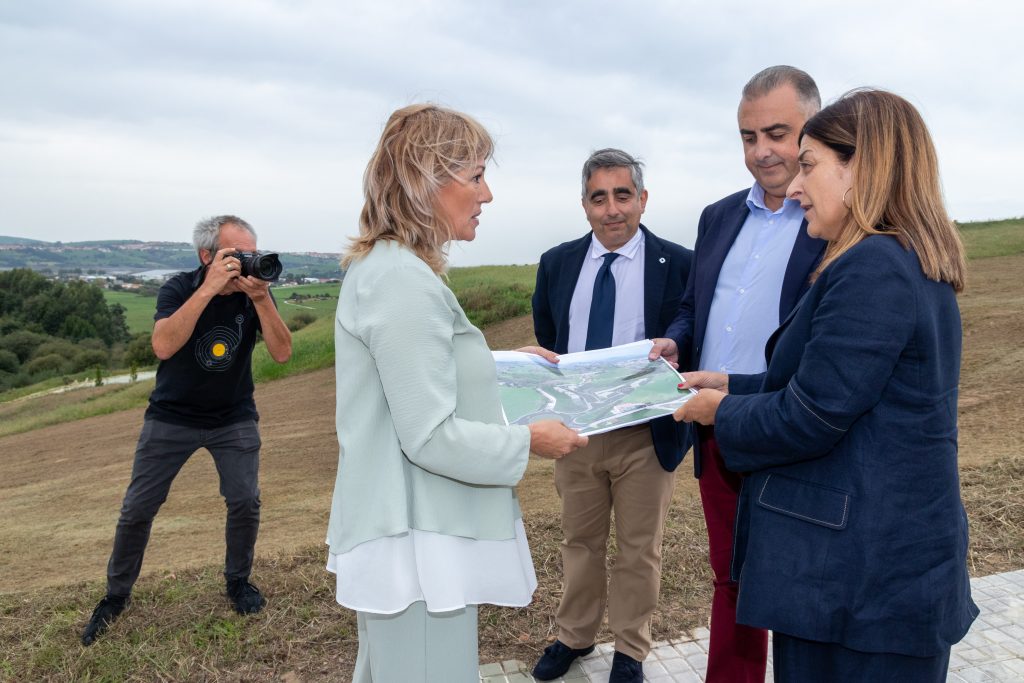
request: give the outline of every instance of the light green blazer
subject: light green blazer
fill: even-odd
[[[494,360],[480,331],[470,323],[452,292],[422,260],[395,242],[379,241],[369,254],[350,265],[340,291],[335,328],[337,395],[336,421],[340,452],[328,532],[331,553],[341,554],[366,541],[418,529],[477,539],[501,540],[514,538],[514,522],[520,515],[514,485],[522,478],[528,461],[530,437],[528,427],[503,425]]]

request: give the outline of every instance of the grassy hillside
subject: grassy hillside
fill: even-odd
[[[253,357],[253,379],[259,383],[332,366],[334,361],[333,332],[333,314],[337,306],[338,284],[313,284],[274,290],[281,315],[287,322],[301,313],[316,315],[316,321],[293,333],[293,357],[287,364],[278,364],[271,359],[262,343],[257,345]],[[12,402],[29,394],[53,388],[60,383],[54,382],[0,394],[0,436],[20,433],[47,426],[128,409],[145,405],[153,386],[153,379],[136,383],[84,390],[48,401],[46,405],[30,402]],[[537,266],[490,266],[486,267],[452,269],[448,281],[458,296],[471,320],[482,326],[527,313]],[[106,291],[107,302],[125,305],[130,332],[151,331],[155,297],[126,292]]]
[[[133,335],[142,332],[152,332],[156,296],[142,296],[130,291],[114,291],[106,289],[103,294],[109,306],[118,303],[125,308],[125,318],[129,331]]]
[[[448,284],[456,294],[473,323],[482,327],[530,312],[530,303],[537,270],[535,265],[487,266],[450,269],[448,276]],[[1024,253],[1024,217],[994,221],[959,223],[969,258],[986,258]],[[300,312],[310,312],[319,317],[333,314],[337,304],[338,285],[311,284],[274,290],[282,316],[286,322]],[[151,330],[155,297],[123,292],[108,291],[106,295],[109,303],[119,303],[125,307],[129,330],[133,333]],[[306,301],[289,298],[296,294],[305,297],[321,297]]]
[[[969,258],[986,258],[1024,253],[1024,217],[994,221],[972,222],[959,224]]]
[[[481,327],[529,312],[537,265],[514,265],[510,266],[486,266],[451,269],[448,274],[448,284],[457,296],[472,322]],[[317,317],[332,316],[337,306],[339,284],[309,284],[292,287],[274,287],[273,292],[283,319],[287,322],[300,313],[311,313]],[[155,296],[145,296],[130,292],[105,290],[108,303],[119,303],[126,308],[126,319],[130,332],[134,333],[152,330]]]
[[[257,346],[253,359],[254,377],[258,383],[331,366],[334,361],[333,338],[333,314],[337,305],[338,285],[312,284],[274,290],[282,316],[287,322],[300,313],[314,314],[318,321],[293,334],[293,358],[285,365],[273,363],[262,344]],[[478,326],[483,327],[530,312],[530,300],[536,275],[536,265],[453,268],[448,275],[448,283],[459,299],[470,319]],[[112,388],[86,402],[53,410],[31,410],[17,416],[6,415],[0,434],[17,433],[42,426],[116,411],[144,404],[152,385],[152,380],[137,385]],[[980,259],[1024,253],[1024,218],[998,221],[967,223],[960,226],[970,259]],[[133,333],[151,329],[155,298],[140,296],[132,293],[107,291],[108,302],[117,302],[125,306],[129,328]],[[0,394],[0,405],[13,397]]]
[[[471,322],[481,327],[531,312],[530,302],[536,278],[537,265],[513,265],[509,266],[485,266],[469,268],[452,268],[448,275],[449,285],[458,298]]]

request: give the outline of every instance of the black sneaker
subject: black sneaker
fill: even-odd
[[[229,579],[227,583],[226,592],[233,605],[236,612],[243,615],[258,613],[262,609],[266,602],[259,590],[246,579]]]
[[[89,646],[101,635],[106,631],[108,627],[124,610],[130,602],[130,597],[107,595],[99,603],[92,613],[91,617],[82,634],[81,641],[84,646]]]
[[[609,678],[609,683],[643,683],[642,663],[621,652],[615,651]]]
[[[552,645],[548,646],[534,668],[532,674],[535,679],[544,681],[554,679],[563,676],[576,658],[589,654],[595,649],[594,645],[584,648],[576,649],[570,648],[557,639]]]

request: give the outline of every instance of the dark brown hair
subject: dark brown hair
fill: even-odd
[[[927,277],[933,280],[947,282],[958,292],[964,288],[966,279],[966,260],[959,232],[946,211],[940,184],[937,155],[928,129],[916,108],[902,97],[882,90],[863,88],[848,92],[808,120],[800,132],[831,148],[843,163],[852,164],[853,185],[846,198],[851,210],[839,236],[829,243],[822,261],[812,278],[850,248],[870,234],[892,234],[903,246],[914,250]]]

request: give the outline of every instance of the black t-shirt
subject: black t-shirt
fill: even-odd
[[[155,388],[150,397],[146,417],[174,424],[202,428],[220,427],[251,419],[258,420],[253,394],[251,356],[260,326],[256,310],[248,296],[243,293],[214,296],[200,316],[190,339],[170,358],[159,363]],[[197,289],[202,282],[204,270],[200,268],[195,271],[180,273],[169,280],[159,290],[154,320],[167,318],[174,314]]]

